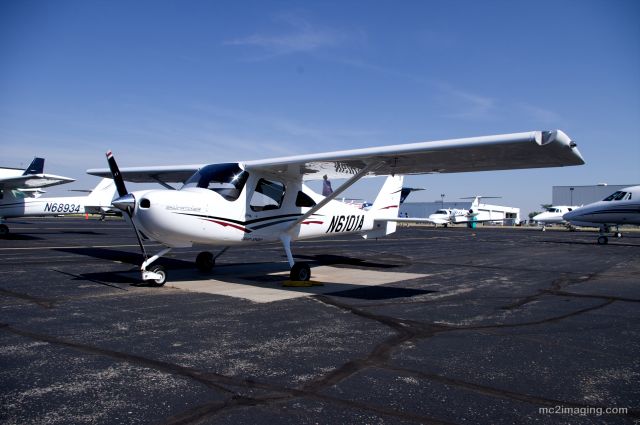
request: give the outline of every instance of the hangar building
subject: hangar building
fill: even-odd
[[[569,206],[573,205],[578,206],[584,205],[601,200],[613,193],[626,187],[638,185],[639,184],[610,185],[604,183],[596,185],[552,186],[552,205],[565,205]]]

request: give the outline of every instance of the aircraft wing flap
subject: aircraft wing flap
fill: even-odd
[[[199,169],[207,164],[194,164],[192,165],[162,166],[138,167],[126,167],[120,168],[120,173],[125,181],[137,183],[156,183],[160,182],[169,183],[183,183]],[[109,168],[99,168],[97,169],[88,169],[86,173],[101,177],[112,178]]]
[[[49,174],[26,174],[28,175],[13,176],[0,178],[0,189],[6,190],[21,189],[34,189],[46,187],[73,182],[76,179]]]
[[[314,154],[245,162],[245,168],[278,174],[302,175],[305,180],[321,179],[323,175],[333,178],[346,178],[358,172],[368,165],[374,163],[380,164],[368,174],[371,175],[443,173],[565,166],[585,164],[582,156],[568,136],[560,130],[554,131],[535,131],[531,132],[417,143]]]

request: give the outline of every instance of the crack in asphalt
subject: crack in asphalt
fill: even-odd
[[[44,308],[50,309],[54,308],[56,302],[55,300],[37,297],[22,293],[0,288],[0,295],[6,296],[19,299],[24,300],[37,305]]]
[[[153,369],[172,375],[180,376],[191,379],[208,387],[227,394],[228,398],[222,401],[216,401],[198,406],[167,419],[166,424],[187,424],[196,422],[206,417],[217,414],[224,410],[246,406],[264,405],[275,402],[284,402],[298,398],[310,398],[364,410],[374,413],[434,425],[450,425],[450,423],[425,416],[408,413],[368,404],[345,400],[316,392],[312,390],[283,387],[250,379],[237,378],[210,372],[205,372],[195,369],[136,355],[80,343],[20,329],[5,323],[0,323],[0,330],[35,340],[69,348],[86,353],[105,356],[115,360]],[[228,388],[230,386],[241,387],[245,389],[259,389],[271,391],[264,395],[252,397],[242,395]]]
[[[329,305],[363,318],[377,322],[392,329],[395,333],[379,343],[364,357],[351,360],[328,373],[297,388],[284,387],[251,379],[237,378],[178,365],[137,355],[97,347],[60,338],[19,329],[7,324],[0,324],[0,329],[18,335],[87,353],[101,355],[120,361],[158,370],[167,374],[185,377],[227,395],[227,399],[213,401],[192,408],[166,419],[165,424],[191,424],[232,409],[287,402],[297,398],[312,399],[406,420],[429,424],[449,424],[444,421],[425,416],[352,400],[346,400],[323,393],[328,389],[352,377],[366,369],[377,368],[436,382],[487,396],[540,405],[551,406],[562,405],[570,407],[604,407],[552,399],[500,389],[426,372],[393,366],[388,364],[393,352],[403,344],[417,340],[424,340],[445,332],[486,330],[522,327],[554,322],[603,308],[617,301],[636,302],[640,300],[621,297],[593,294],[578,294],[561,290],[566,285],[587,282],[594,278],[598,273],[573,278],[566,273],[551,282],[550,287],[538,291],[502,308],[508,310],[515,310],[545,295],[568,296],[603,299],[602,303],[560,315],[527,322],[479,325],[454,325],[422,322],[381,315],[365,310],[375,305],[357,307],[341,302],[329,295],[318,295],[314,297],[325,305]],[[0,288],[0,294],[27,300],[45,308],[53,308],[55,302]],[[261,389],[268,393],[255,396],[242,395],[228,387],[235,387],[246,389]],[[127,291],[123,288],[53,269],[53,271]],[[629,409],[628,416],[640,419],[640,411]],[[476,265],[465,266],[491,269],[504,269],[499,267]]]
[[[56,269],[52,269],[50,270],[64,275],[66,275],[72,277],[75,279],[81,280],[88,281],[102,285],[111,287],[124,291],[128,291],[128,289],[115,285],[97,280],[89,278],[79,275],[71,273]]]

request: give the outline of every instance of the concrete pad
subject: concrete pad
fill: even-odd
[[[326,294],[345,291],[368,286],[376,286],[426,277],[428,274],[406,273],[343,268],[327,266],[320,266],[312,268],[312,278],[314,282],[322,283],[322,286],[301,287],[282,287],[283,282],[288,278],[289,271],[268,272],[260,265],[250,265],[241,269],[237,267],[220,267],[215,270],[216,277],[212,279],[202,278],[194,272],[185,270],[172,272],[171,280],[165,286],[194,292],[205,293],[241,298],[259,303],[266,303],[320,294]],[[260,275],[261,270],[267,273]]]

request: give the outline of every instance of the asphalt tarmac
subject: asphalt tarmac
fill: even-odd
[[[142,285],[135,270],[141,260],[136,241],[125,222],[60,218],[9,222],[12,234],[0,242],[0,423],[5,424],[521,424],[640,424],[640,233],[628,233],[604,246],[596,245],[596,233],[512,228],[403,228],[386,239],[368,242],[354,235],[293,243],[295,259],[311,262],[313,279],[325,285],[299,288],[282,287],[288,267],[282,247],[276,244],[231,249],[220,257],[212,274],[197,273],[192,264],[198,250],[177,250],[159,261],[169,270],[167,286],[159,288]]]

